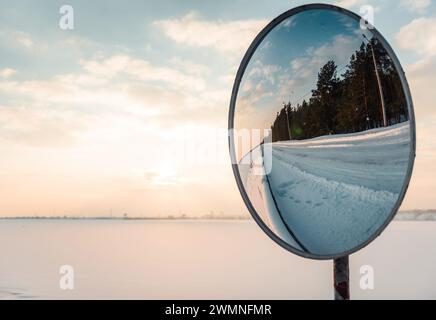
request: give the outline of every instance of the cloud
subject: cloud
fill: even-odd
[[[262,82],[266,81],[273,85],[278,72],[280,71],[280,67],[276,65],[267,65],[263,64],[260,60],[256,60],[252,69],[249,71],[248,76],[250,79],[254,78],[258,78]]]
[[[185,71],[179,70],[175,67],[157,66],[145,60],[132,57],[125,54],[117,54],[102,59],[80,60],[81,70],[75,73],[61,74],[45,80],[36,80],[14,81],[6,79],[0,82],[0,90],[5,98],[12,97],[21,101],[31,99],[32,103],[57,104],[64,106],[79,105],[86,105],[95,109],[99,106],[114,107],[120,105],[131,106],[132,102],[138,104],[136,100],[137,95],[133,95],[133,102],[131,92],[138,92],[130,88],[140,86],[151,88],[147,92],[151,97],[148,101],[163,101],[161,91],[166,93],[165,97],[172,97],[174,92],[199,97],[204,95],[206,86],[205,76],[209,71],[208,67],[193,64],[187,65],[181,61],[173,61],[174,64],[183,64],[187,67]],[[5,70],[4,75],[10,75],[11,71]],[[153,93],[158,94],[158,98],[154,99]],[[159,92],[152,88],[163,88]]]
[[[10,77],[16,74],[17,72],[16,70],[9,68],[5,68],[0,70],[0,77],[5,79]]]
[[[431,114],[435,114],[434,107],[434,101],[436,101],[436,92],[428,89],[436,87],[436,19],[432,18],[420,18],[414,20],[405,26],[401,28],[395,38],[399,47],[405,50],[409,50],[420,56],[417,61],[405,67],[412,93],[418,117],[422,116],[426,117]]]
[[[411,209],[420,208],[434,208],[434,192],[436,185],[436,180],[434,174],[436,171],[436,145],[434,137],[436,134],[436,114],[434,106],[436,99],[436,91],[431,89],[436,88],[436,57],[431,57],[410,66],[406,68],[411,89],[416,117],[417,145],[417,156],[414,169],[413,176],[403,207]]]
[[[434,102],[436,101],[436,91],[431,89],[436,87],[436,56],[424,58],[417,62],[410,65],[406,66],[408,81],[410,85],[417,115],[417,117],[424,119],[429,115],[435,115],[436,113],[434,106]]]
[[[125,105],[132,105],[132,100],[142,109],[157,110],[148,114],[159,118],[154,120],[158,123],[164,122],[168,124],[180,123],[181,119],[196,121],[216,121],[216,116],[220,109],[228,104],[227,100],[229,96],[228,91],[207,87],[206,82],[211,70],[206,66],[177,58],[171,59],[170,64],[174,67],[156,66],[145,60],[133,58],[127,55],[115,55],[106,59],[100,60],[82,61],[81,66],[88,72],[98,78],[102,77],[111,81],[119,82],[121,86],[117,90],[127,94],[130,102]]]
[[[301,103],[303,98],[309,99],[320,68],[329,60],[333,60],[337,63],[339,73],[343,72],[351,56],[359,45],[361,40],[357,37],[352,36],[338,35],[331,40],[317,47],[309,47],[303,55],[290,61],[288,65],[269,65],[257,60],[250,64],[246,71],[246,75],[242,81],[238,99],[238,116],[236,120],[237,127],[242,128],[269,128],[273,120],[276,113],[284,102],[292,101],[293,104]]]
[[[160,130],[165,127],[168,132],[187,121],[201,123],[220,123],[219,116],[228,105],[230,89],[206,88],[206,80],[212,71],[206,66],[177,58],[170,60],[170,67],[153,65],[148,61],[123,54],[116,54],[105,58],[81,60],[79,64],[81,68],[76,73],[60,74],[44,80],[34,79],[20,81],[6,78],[0,78],[0,90],[3,106],[0,111],[4,119],[19,124],[13,127],[7,126],[3,127],[3,139],[21,144],[57,147],[63,145],[67,146],[75,141],[90,134],[96,137],[103,134],[111,122],[113,131],[145,127]],[[76,131],[77,126],[63,125],[62,115],[69,115],[82,126],[79,135]],[[4,75],[10,75],[12,71],[4,71]],[[30,116],[22,116],[28,111]],[[25,128],[27,121],[30,128]]]
[[[194,76],[201,77],[209,76],[211,73],[211,68],[208,66],[201,64],[199,64],[189,60],[178,58],[180,57],[173,57],[173,58],[169,60],[169,64],[178,70],[182,71],[186,73]]]
[[[400,8],[401,7],[411,12],[413,12],[424,13],[426,8],[428,8],[431,4],[432,1],[430,0],[401,0],[400,4]]]
[[[407,25],[401,28],[399,32],[396,36],[396,41],[400,47],[400,48],[413,51],[419,54],[427,56],[431,56],[436,55],[436,18],[426,18],[422,17],[414,20]]]
[[[417,125],[417,156],[413,178],[404,206],[408,208],[420,208],[433,206],[434,202],[433,193],[429,191],[434,189],[436,186],[434,176],[428,172],[435,172],[436,145],[434,142],[436,123],[436,112],[434,106],[436,99],[436,91],[432,89],[436,87],[436,67],[435,24],[435,20],[427,19],[417,19],[402,29],[397,37],[397,41],[401,48],[412,50],[422,57],[418,61],[405,66],[405,68],[413,99]],[[413,43],[408,43],[411,39]]]
[[[27,49],[32,49],[34,45],[34,42],[28,34],[24,32],[12,30],[2,30],[0,33],[1,42],[2,42],[10,44],[12,43],[20,47],[23,47]]]
[[[32,39],[26,34],[22,32],[15,32],[14,35],[16,42],[25,47],[29,49],[30,49],[33,47],[34,43]]]
[[[51,103],[61,103],[65,102],[70,98],[79,93],[79,85],[60,81],[60,77],[59,79],[55,77],[55,78],[47,80],[34,80],[14,81],[10,80],[0,81],[0,93],[2,93],[4,99],[13,98],[13,100],[20,101],[31,99],[30,103],[35,104],[40,103],[44,104]]]
[[[153,25],[162,30],[166,36],[178,43],[194,47],[212,48],[224,53],[233,52],[242,52],[246,50],[257,34],[269,21],[260,19],[225,21],[220,20],[212,21],[203,20],[196,12],[191,12],[178,19],[171,19],[155,21]]]
[[[313,82],[322,66],[329,60],[334,60],[338,68],[338,72],[341,72],[348,63],[351,56],[361,41],[361,40],[356,37],[345,36],[343,35],[337,35],[332,41],[315,48],[309,48],[304,56],[296,58],[290,62],[292,73],[292,78],[287,80],[293,80],[293,83],[297,84],[302,87]],[[289,86],[286,90],[289,91]]]
[[[283,69],[279,65],[266,64],[259,60],[254,60],[247,69],[240,87],[236,109],[235,126],[238,130],[242,129],[257,129],[268,128],[270,125],[270,115],[273,114],[268,107],[265,107],[265,102],[274,99],[275,89],[278,85],[279,76],[283,73]],[[274,104],[268,104],[268,106],[274,106]],[[266,112],[269,116],[264,116]]]
[[[80,63],[84,70],[95,76],[107,79],[111,79],[125,75],[137,80],[144,81],[153,81],[167,83],[177,87],[188,87],[197,90],[204,90],[206,85],[202,78],[182,72],[174,68],[154,66],[146,60],[133,58],[125,54],[118,54],[103,60],[82,60]]]
[[[70,117],[72,112],[59,112],[45,108],[13,107],[0,105],[0,114],[1,140],[36,147],[50,147],[54,148],[71,146],[75,141],[74,134],[80,131],[84,126],[78,122],[75,117]]]
[[[349,36],[342,35],[338,35],[330,42],[322,45],[316,48],[310,48],[308,51],[309,56],[316,58],[321,58],[325,59],[327,58],[334,59],[338,65],[342,65],[346,64],[349,60],[351,54],[353,54],[356,48],[363,40],[362,38],[353,37]]]
[[[363,4],[366,1],[360,0],[340,0],[335,3],[335,5],[346,8],[350,8],[355,6]]]
[[[335,3],[334,4],[340,7],[346,8],[349,9],[355,9],[359,8],[360,14],[360,15],[364,17],[369,14],[368,9],[372,8],[374,13],[377,12],[381,11],[382,9],[386,4],[386,3],[382,1],[360,0],[340,0]]]

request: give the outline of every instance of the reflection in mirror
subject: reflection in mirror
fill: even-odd
[[[234,129],[235,155],[241,180],[249,201],[266,226],[282,240],[299,252],[320,257],[338,255],[355,249],[373,238],[391,217],[399,201],[408,177],[412,149],[409,104],[395,59],[369,29],[363,31],[358,20],[339,11],[326,9],[314,9],[296,13],[275,26],[262,40],[248,62],[240,84],[234,108]]]

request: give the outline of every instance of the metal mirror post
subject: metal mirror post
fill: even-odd
[[[333,266],[334,296],[335,300],[350,300],[349,272],[349,256],[338,258],[333,261],[334,267]]]

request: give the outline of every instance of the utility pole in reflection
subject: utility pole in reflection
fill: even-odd
[[[288,111],[288,107],[286,107],[285,110],[287,118],[287,126],[289,138],[290,141],[292,139],[291,136],[290,124]]]
[[[383,119],[383,123],[384,127],[387,127],[387,121],[385,105],[383,89],[382,88],[381,80],[379,72],[375,55],[375,51],[373,46],[371,42],[366,36],[365,34],[362,34],[364,38],[368,41],[369,46],[371,47],[373,62],[377,80],[381,102],[382,111]]]

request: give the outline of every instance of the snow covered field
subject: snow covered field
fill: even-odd
[[[353,134],[325,136],[309,140],[280,142],[256,148],[244,158],[249,157],[256,162],[269,147],[272,151],[272,163],[271,172],[266,176],[256,175],[250,165],[241,165],[241,177],[246,187],[251,202],[266,223],[287,242],[302,250],[323,255],[347,251],[368,239],[383,223],[396,203],[404,181],[410,154],[410,139],[409,122]]]
[[[0,220],[0,251],[2,255],[0,266],[0,299],[96,299],[101,298],[118,299],[333,299],[331,261],[313,261],[300,258],[280,248],[264,234],[253,221],[108,221],[42,220]],[[350,257],[351,291],[352,299],[436,299],[436,222],[402,222],[394,221],[378,239],[365,249]],[[59,283],[61,276],[58,269],[65,264],[74,267],[75,285],[74,290],[61,290]],[[362,290],[359,285],[360,279],[360,267],[367,264],[374,268],[374,290]]]

